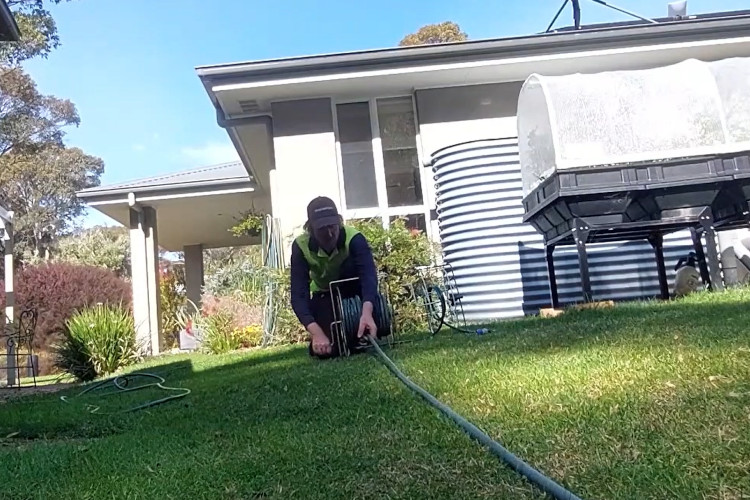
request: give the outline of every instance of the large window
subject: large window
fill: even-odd
[[[349,219],[379,217],[387,224],[399,217],[406,219],[414,227],[422,230],[426,229],[424,221],[429,219],[429,211],[425,205],[417,143],[417,129],[412,100],[409,96],[403,97],[372,99],[355,102],[340,103],[336,105],[337,139],[340,151],[341,175],[344,188],[344,215]]]
[[[411,99],[405,98],[377,99],[378,121],[383,158],[387,195],[387,205],[391,207],[417,205],[421,205],[423,201],[416,137],[416,127]]]
[[[342,166],[347,208],[351,209],[379,207],[376,183],[370,113],[368,102],[338,105],[337,114]]]

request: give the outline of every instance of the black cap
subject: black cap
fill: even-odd
[[[321,196],[314,199],[309,203],[307,209],[308,221],[313,229],[319,229],[322,227],[329,225],[338,225],[340,221],[339,213],[335,204],[330,198]]]

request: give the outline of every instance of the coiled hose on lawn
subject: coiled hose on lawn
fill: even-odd
[[[115,413],[123,413],[130,412],[151,407],[176,399],[184,397],[191,393],[191,389],[170,387],[164,385],[165,379],[158,375],[150,373],[139,372],[135,373],[117,376],[113,378],[101,381],[88,387],[72,398],[78,398],[90,392],[101,389],[107,386],[112,386],[116,389],[99,395],[104,396],[116,394],[122,394],[152,387],[154,387],[164,390],[178,393],[158,399],[147,402]],[[157,379],[157,382],[131,386],[131,382],[139,378]],[[107,414],[99,411],[101,407],[91,404],[87,404],[86,407],[91,414]],[[66,403],[70,403],[72,399],[65,396],[60,396],[61,400]]]
[[[387,355],[383,352],[378,343],[372,336],[367,338],[380,359],[392,373],[408,387],[421,396],[430,404],[449,418],[473,438],[482,444],[517,472],[557,500],[581,500],[580,498],[538,471],[514,455],[475,426],[412,381],[401,372]],[[355,338],[357,333],[362,309],[361,300],[357,297],[342,300],[341,308],[343,327],[347,338]],[[379,297],[378,304],[375,304],[373,316],[379,331],[390,331],[391,325],[391,312],[383,298]]]

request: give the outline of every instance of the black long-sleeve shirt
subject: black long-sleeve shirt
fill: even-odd
[[[341,265],[340,279],[359,277],[358,286],[362,302],[370,301],[375,306],[378,292],[377,273],[370,247],[365,237],[361,234],[357,234],[350,240],[348,256]],[[296,316],[302,325],[306,327],[315,321],[310,305],[310,268],[296,241],[292,243],[291,254],[291,304]],[[343,244],[343,230],[339,244],[340,248]],[[311,240],[311,245],[315,246],[315,242]],[[316,247],[312,250],[317,251]]]

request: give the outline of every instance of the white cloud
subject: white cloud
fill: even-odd
[[[202,146],[194,147],[187,147],[182,149],[182,154],[192,162],[202,165],[210,165],[240,160],[233,145],[224,143],[211,142]]]
[[[132,147],[133,150],[139,152],[145,151],[146,148],[145,145],[141,144],[134,144]]]

